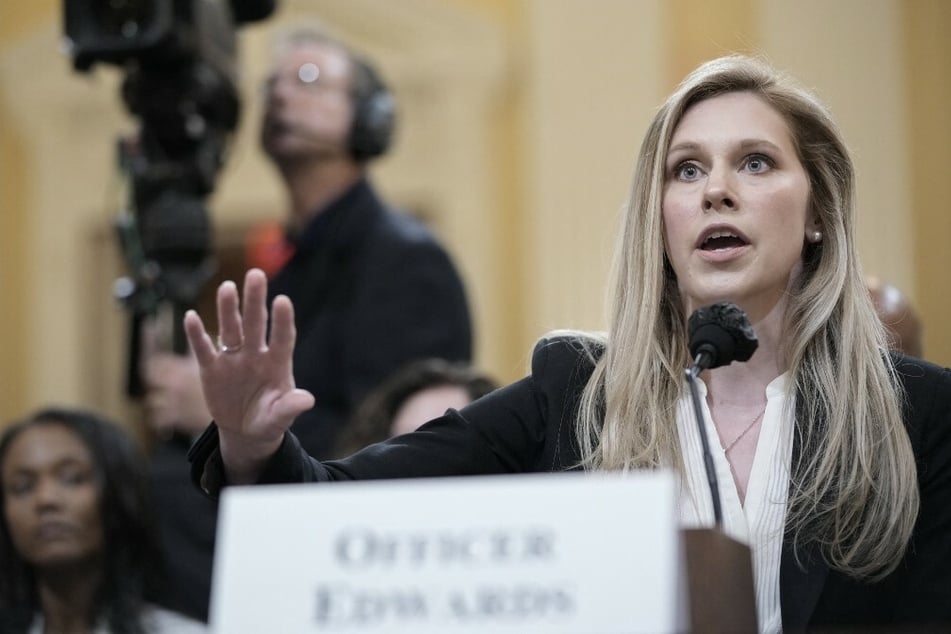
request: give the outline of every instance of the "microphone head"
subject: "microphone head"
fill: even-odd
[[[758,342],[754,331],[745,312],[735,304],[730,302],[722,302],[697,309],[688,319],[689,350],[692,357],[703,369],[711,369],[727,365],[734,361],[747,361],[757,348]]]

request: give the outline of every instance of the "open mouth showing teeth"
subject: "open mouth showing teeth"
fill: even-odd
[[[707,237],[701,244],[701,250],[721,250],[740,247],[748,244],[745,240],[731,233],[725,232],[716,232]]]

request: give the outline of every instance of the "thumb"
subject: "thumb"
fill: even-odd
[[[309,410],[315,405],[315,397],[308,391],[300,388],[296,388],[285,394],[274,403],[275,414],[279,417],[292,420],[304,412]]]

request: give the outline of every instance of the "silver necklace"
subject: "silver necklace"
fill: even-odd
[[[724,450],[725,454],[729,453],[736,445],[755,425],[760,419],[760,418],[764,416],[766,407],[764,406],[763,410],[753,419],[739,435],[734,438]]]

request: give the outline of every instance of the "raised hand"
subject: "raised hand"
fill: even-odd
[[[250,269],[244,278],[243,302],[240,306],[236,284],[229,281],[222,283],[217,292],[218,336],[216,346],[197,313],[189,311],[184,318],[184,328],[199,364],[202,387],[206,403],[219,428],[220,448],[227,478],[230,484],[243,484],[256,481],[267,460],[280,446],[285,432],[298,415],[314,406],[314,397],[308,391],[296,388],[292,370],[292,357],[296,334],[292,304],[287,297],[279,296],[273,301],[270,334],[268,339],[267,286],[265,274],[257,269]]]

